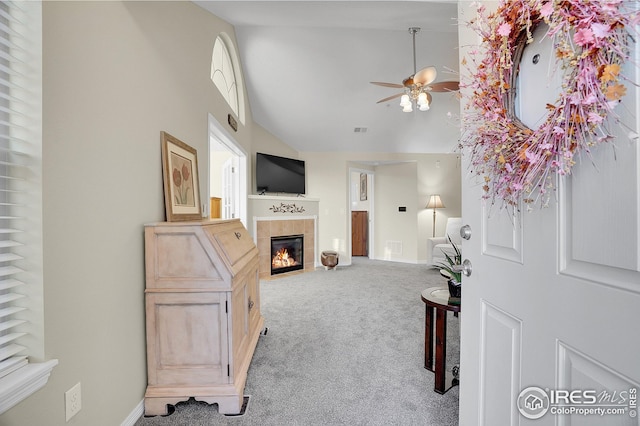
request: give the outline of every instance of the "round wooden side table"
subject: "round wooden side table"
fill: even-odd
[[[421,298],[425,305],[425,363],[424,367],[430,371],[434,372],[435,377],[434,382],[434,391],[438,393],[443,394],[453,386],[457,384],[457,378],[450,373],[446,373],[446,358],[447,312],[450,311],[457,315],[461,310],[460,298],[456,298],[450,297],[447,286],[439,286],[425,289],[421,294]],[[435,336],[435,358],[434,355],[434,334]],[[435,312],[435,322],[434,319],[434,310]]]

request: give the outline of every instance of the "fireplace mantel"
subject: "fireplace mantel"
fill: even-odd
[[[266,217],[281,217],[285,216],[289,217],[298,216],[317,216],[319,213],[319,199],[315,198],[284,196],[260,195],[251,195],[248,197],[249,209],[249,217],[253,216]]]
[[[260,279],[271,279],[271,260],[270,237],[275,236],[282,236],[304,234],[304,272],[313,271],[319,263],[317,244],[317,237],[319,206],[319,198],[267,195],[248,195],[249,217],[254,218],[251,224],[255,242],[259,252],[259,271]],[[287,275],[287,272],[279,276]],[[299,271],[290,273],[299,273]]]

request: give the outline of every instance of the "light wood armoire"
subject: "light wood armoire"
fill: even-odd
[[[241,411],[247,373],[264,321],[260,311],[258,264],[258,251],[248,232],[238,219],[189,222],[165,222],[145,225],[146,288],[145,293],[148,384],[145,396],[145,415],[164,415],[168,413],[167,403],[174,405],[191,397],[210,404],[217,403],[219,412],[225,414],[236,414]]]

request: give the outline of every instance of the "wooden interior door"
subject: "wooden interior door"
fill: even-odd
[[[352,256],[368,256],[368,211],[352,211]]]

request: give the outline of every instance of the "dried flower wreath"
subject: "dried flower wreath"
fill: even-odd
[[[463,60],[462,65],[471,68],[471,78],[464,85],[472,95],[466,109],[462,147],[469,148],[472,172],[483,179],[484,198],[494,203],[502,201],[502,206],[518,207],[520,198],[531,207],[539,201],[541,206],[547,206],[550,191],[554,186],[551,176],[569,174],[579,151],[589,153],[590,147],[613,139],[606,123],[619,121],[613,110],[627,90],[623,82],[630,82],[620,73],[622,65],[630,58],[631,31],[636,32],[640,17],[637,10],[628,10],[629,4],[619,0],[502,0],[496,12],[487,15],[483,6],[478,7],[478,18],[469,23],[482,38],[484,50],[470,52],[470,64]],[[548,116],[538,129],[529,129],[515,115],[513,109],[518,64],[525,45],[531,42],[533,29],[542,22],[548,25],[547,37],[553,37],[555,53],[562,76],[562,90],[555,104],[547,104]]]

